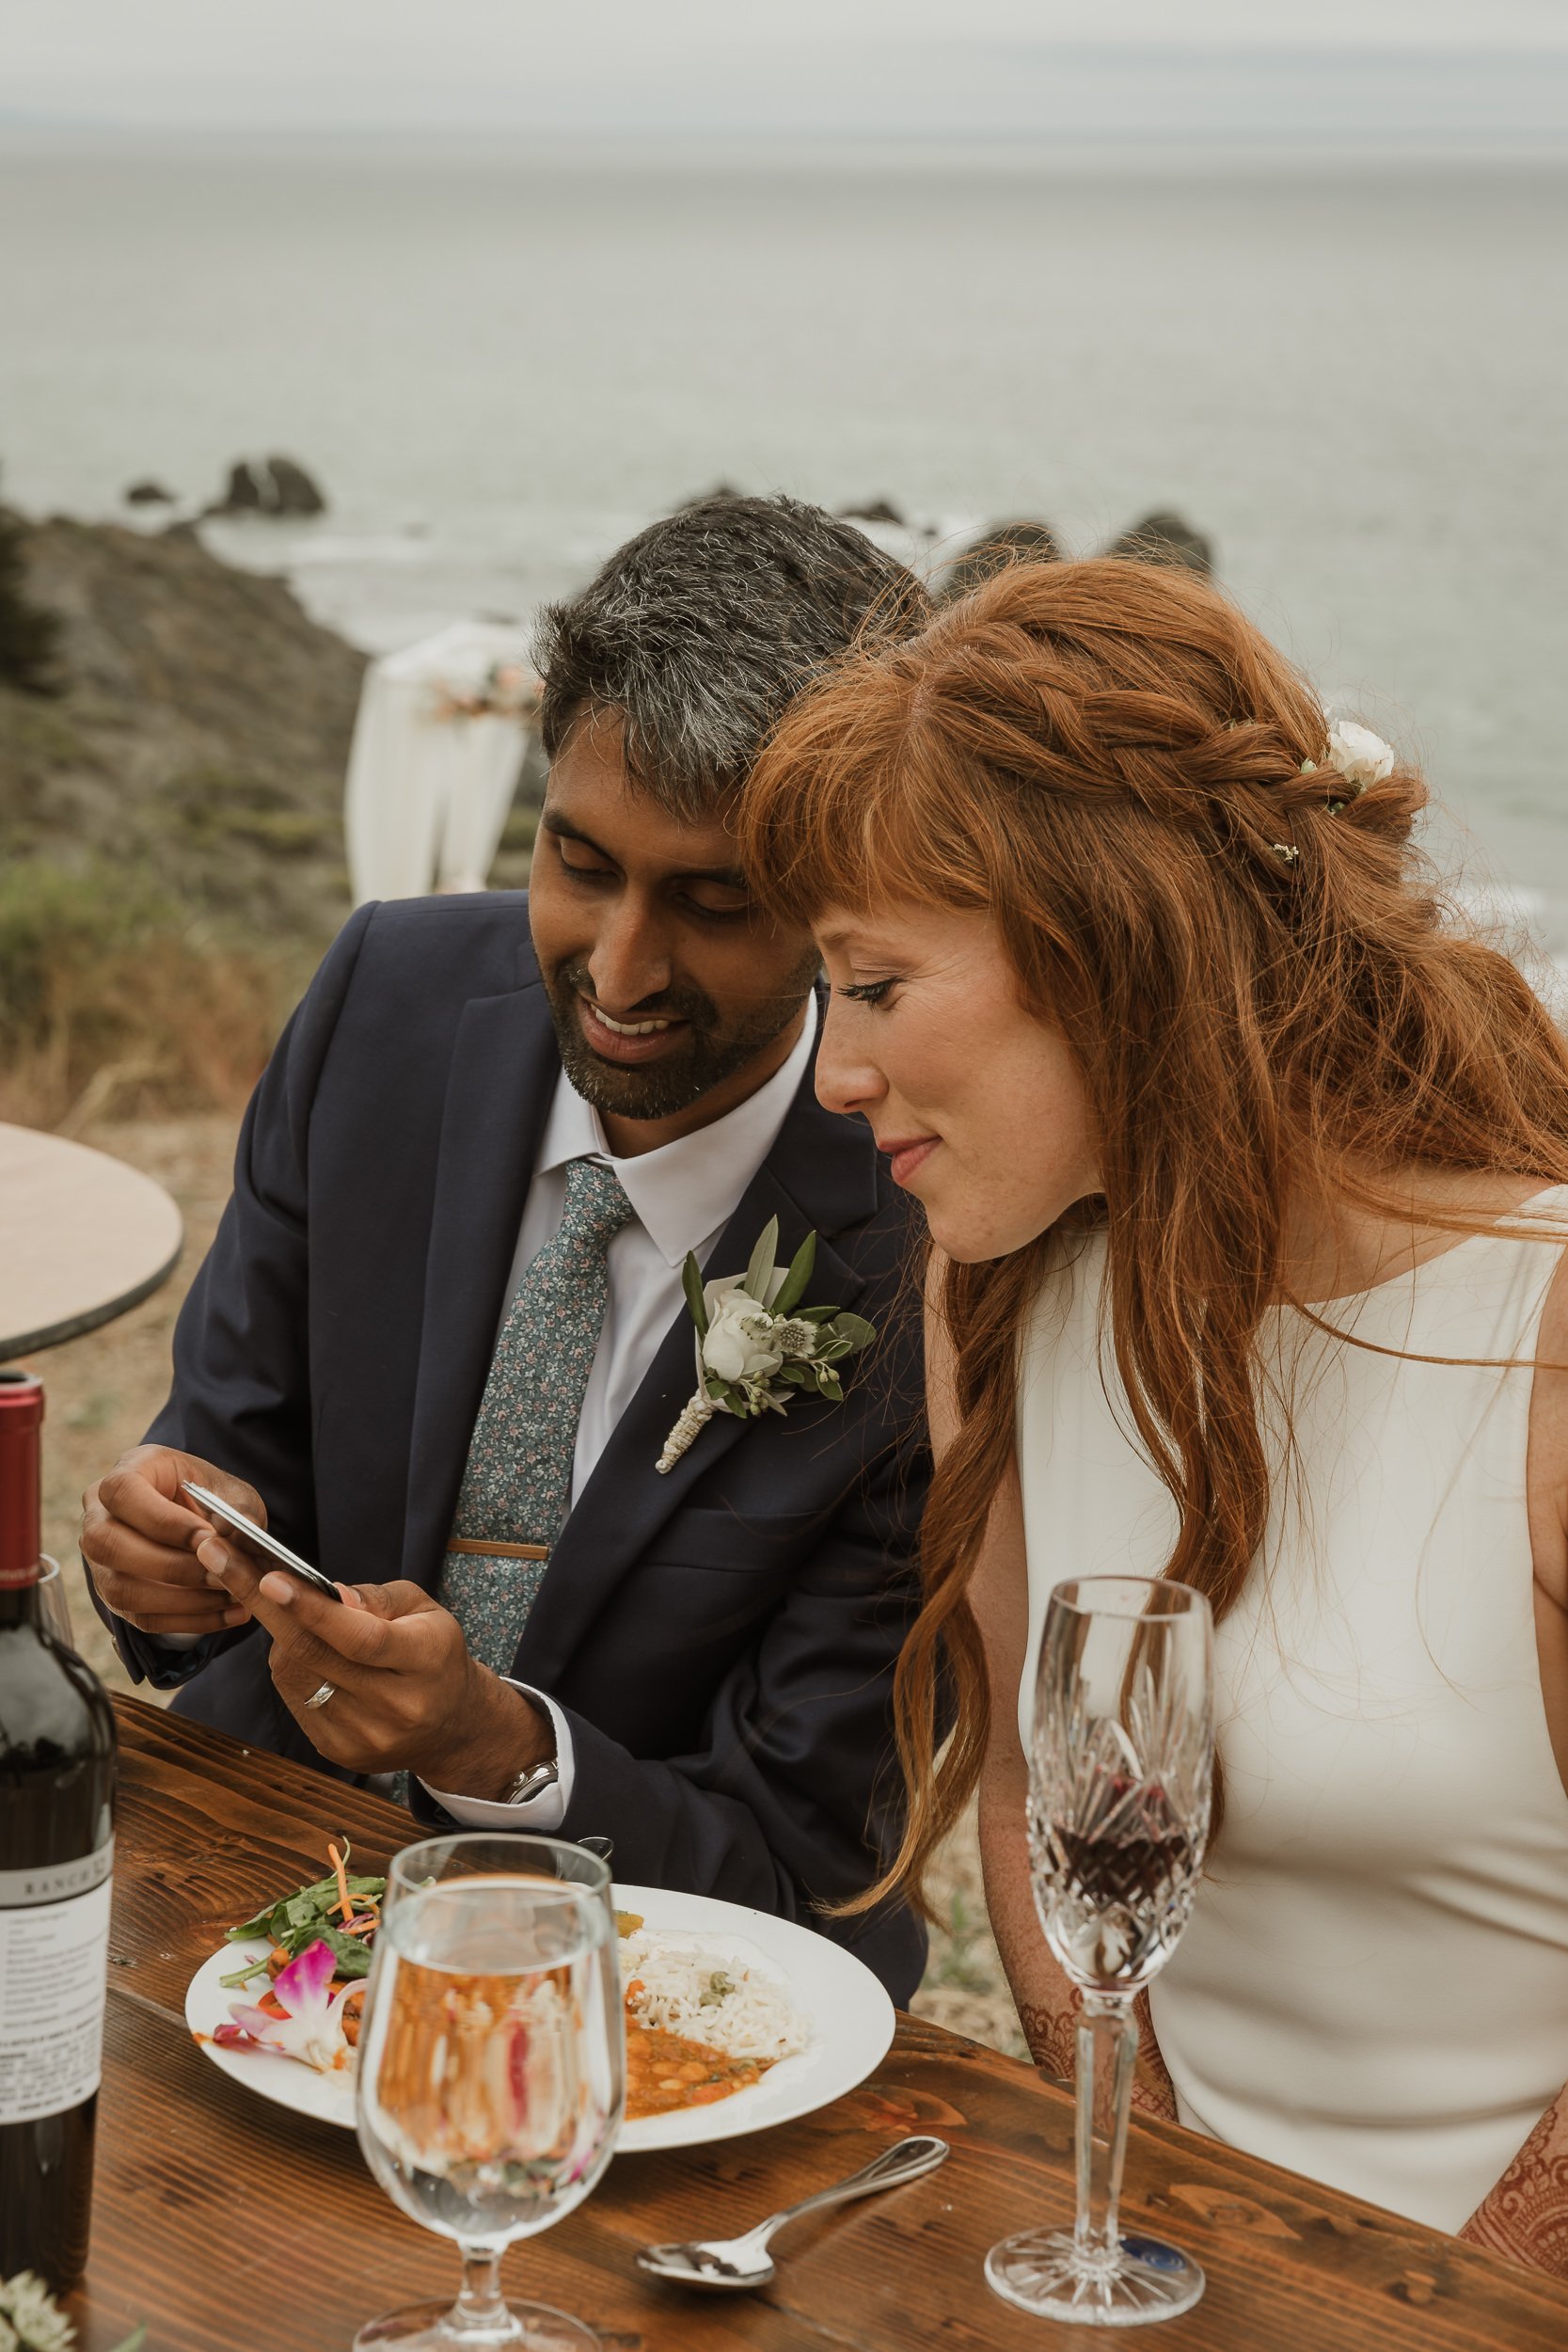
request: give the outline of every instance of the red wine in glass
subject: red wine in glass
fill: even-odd
[[[1178,2316],[1203,2295],[1203,2272],[1175,2246],[1120,2235],[1118,2211],[1137,2033],[1132,2002],[1173,1950],[1188,1916],[1209,1832],[1213,1736],[1212,1613],[1202,1595],[1163,1580],[1088,1578],[1057,1586],[1047,1608],[1037,1674],[1030,1753],[1029,1838],[1033,1891],[1048,1944],[1082,1995],[1076,2054],[1077,2213],[1073,2231],[1026,2231],[990,2249],[986,2277],[998,2295],[1032,2313],[1072,2326],[1126,2327]]]

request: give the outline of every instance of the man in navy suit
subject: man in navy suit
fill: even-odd
[[[763,739],[801,682],[864,627],[917,627],[923,600],[911,579],[850,527],[787,501],[711,500],[652,527],[543,625],[544,736],[552,765],[530,891],[364,907],[344,929],[284,1035],[245,1116],[231,1202],[178,1323],[172,1395],[147,1439],[86,1496],[82,1549],[125,1662],[198,1720],[344,1775],[402,1774],[422,1820],[611,1837],[619,1876],[727,1898],[821,1926],[820,1907],[864,1890],[892,1856],[901,1826],[890,1738],[892,1670],[916,1605],[915,1537],[927,1478],[917,1332],[901,1285],[908,1221],[866,1129],[823,1111],[811,1083],[819,1007],[812,943],[764,917],[736,866],[726,818]],[[710,1280],[740,1273],[774,1216],[782,1263],[817,1233],[809,1297],[871,1320],[879,1338],[846,1366],[843,1402],[791,1389],[785,1414],[715,1415],[667,1473],[656,1464],[696,1384],[694,1328],[680,1286],[689,1250]],[[341,1603],[253,1563],[180,1496],[186,1477],[214,1488],[339,1581]],[[907,1910],[894,1903],[826,1929],[854,1945],[900,2001],[919,1981],[925,1937]]]

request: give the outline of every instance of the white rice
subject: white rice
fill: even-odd
[[[808,2046],[810,2026],[746,1945],[737,1943],[720,1949],[695,1933],[641,1929],[620,1940],[623,1983],[641,1982],[641,1990],[630,2003],[638,2022],[699,2042],[733,2057],[770,2061],[795,2055]]]

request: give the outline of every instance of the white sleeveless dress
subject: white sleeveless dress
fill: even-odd
[[[1294,1375],[1299,1478],[1275,1498],[1268,1537],[1240,1602],[1217,1631],[1218,1709],[1227,1811],[1183,1940],[1152,1991],[1153,2021],[1186,2125],[1438,2229],[1460,2229],[1568,2080],[1568,1805],[1550,1743],[1540,1683],[1525,1489],[1531,1373],[1405,1362],[1318,1336],[1298,1314],[1271,1314],[1264,1343]],[[1034,1660],[1050,1589],[1069,1576],[1162,1573],[1176,1537],[1176,1508],[1137,1444],[1099,1311],[1105,1244],[1097,1235],[1041,1294],[1024,1354],[1017,1431],[1029,1576],[1030,1665],[1020,1696],[1020,1730],[1028,1752]],[[1387,1348],[1494,1359],[1530,1357],[1560,1248],[1504,1231],[1466,1241],[1400,1279],[1323,1310],[1339,1327]],[[1532,1200],[1519,1216],[1568,1221],[1568,1187]]]

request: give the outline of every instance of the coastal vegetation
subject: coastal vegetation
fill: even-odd
[[[55,692],[58,680],[54,663],[59,626],[54,615],[32,599],[26,588],[25,529],[15,516],[0,509],[0,680],[22,691],[36,694]]]
[[[0,508],[0,1118],[75,1129],[97,1116],[238,1105],[253,1084],[290,1004],[349,907],[341,823],[341,783],[365,657],[308,617],[284,581],[221,564],[187,526],[154,533],[55,518],[34,525]]]

